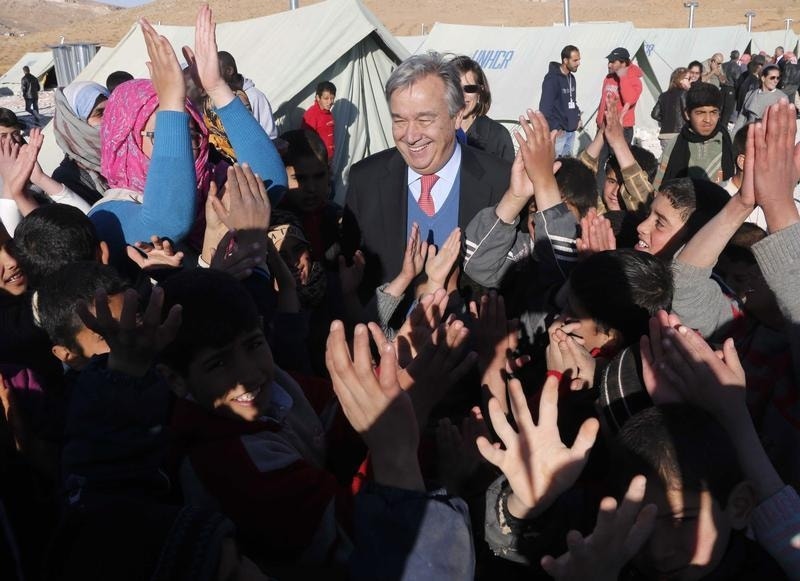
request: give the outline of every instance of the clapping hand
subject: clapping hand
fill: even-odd
[[[181,268],[184,256],[184,252],[175,252],[170,240],[153,235],[150,243],[141,242],[137,242],[132,246],[127,246],[127,254],[130,259],[138,265],[140,269],[145,271],[150,270]]]
[[[580,221],[581,229],[581,237],[576,240],[576,247],[580,255],[585,258],[592,254],[603,251],[616,249],[616,239],[610,221],[606,218],[597,214],[596,210],[592,208],[587,213]]]
[[[166,37],[159,35],[146,19],[142,18],[140,23],[150,61],[146,63],[149,71],[152,84],[158,96],[159,110],[185,111],[186,87],[182,72],[173,48]]]
[[[101,336],[107,343],[110,351],[108,367],[135,377],[143,377],[152,365],[156,354],[165,348],[176,336],[181,323],[181,306],[173,305],[162,324],[162,309],[164,298],[164,290],[156,286],[152,291],[148,305],[140,322],[137,315],[139,297],[134,289],[125,290],[122,309],[119,319],[114,318],[110,309],[108,296],[102,289],[95,292],[94,313],[92,313],[87,303],[83,302],[78,306],[77,312],[86,327]]]

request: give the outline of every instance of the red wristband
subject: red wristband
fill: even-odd
[[[559,371],[555,370],[547,370],[545,378],[546,377],[555,377],[560,384],[563,378],[563,373]]]

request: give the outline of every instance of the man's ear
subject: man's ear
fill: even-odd
[[[749,524],[752,513],[757,504],[755,489],[749,481],[742,481],[733,488],[728,497],[725,511],[733,528],[739,530],[743,529]]]
[[[76,361],[83,358],[83,354],[75,353],[67,347],[63,345],[53,345],[51,349],[52,354],[60,361],[64,364],[72,367]]]
[[[736,165],[739,171],[742,172],[743,170],[744,165],[745,161],[745,155],[743,154],[739,154],[736,159]]]
[[[108,265],[110,258],[110,253],[108,245],[105,241],[100,241],[98,246],[97,255],[97,259],[104,265]]]
[[[179,398],[184,398],[189,395],[188,386],[183,376],[167,365],[163,363],[157,363],[155,367],[158,372],[165,379],[173,393]]]

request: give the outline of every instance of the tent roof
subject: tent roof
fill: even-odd
[[[406,48],[392,36],[380,22],[356,0],[329,0],[298,9],[244,21],[218,23],[216,28],[218,47],[234,55],[239,71],[267,93],[274,108],[291,98],[364,38],[374,33],[398,62],[408,55]],[[135,25],[101,64],[79,78],[103,82],[108,74],[116,70],[125,70],[137,77],[147,78],[146,49],[139,26]],[[157,31],[169,39],[180,58],[180,47],[194,44],[194,26],[156,26]]]
[[[417,36],[395,36],[396,40],[402,44],[406,48],[410,54],[416,54],[424,42],[427,37],[426,35],[421,35]]]
[[[50,69],[54,67],[54,59],[51,51],[44,52],[37,52],[27,53],[20,58],[0,79],[0,85],[18,85],[23,75],[21,67],[26,66],[30,67],[31,73],[39,79]]]

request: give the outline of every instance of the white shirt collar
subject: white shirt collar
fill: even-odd
[[[460,144],[456,141],[453,153],[447,163],[439,171],[435,172],[440,181],[445,180],[448,185],[448,190],[456,180],[461,163],[461,149]],[[410,186],[419,180],[423,176],[408,166],[407,179],[407,185]]]

